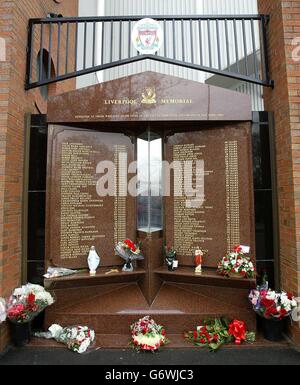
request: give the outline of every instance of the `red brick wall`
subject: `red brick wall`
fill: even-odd
[[[275,81],[275,90],[265,90],[265,96],[266,110],[274,111],[275,115],[276,152],[279,208],[280,234],[280,271],[282,289],[293,292],[296,296],[300,297],[300,62],[296,62],[291,58],[295,47],[292,43],[293,39],[300,36],[300,1],[266,0],[259,0],[259,12],[271,15],[269,34],[269,45],[271,78]],[[293,332],[297,334],[297,327]]]
[[[24,123],[25,113],[33,113],[46,112],[47,106],[38,89],[33,91],[24,91],[26,64],[27,27],[29,18],[46,17],[48,12],[60,13],[66,16],[74,16],[78,14],[78,0],[64,0],[60,4],[52,0],[19,0],[17,1],[0,1],[0,36],[6,40],[6,62],[0,62],[0,296],[7,297],[13,288],[20,284],[21,276],[22,248],[22,206],[23,184],[24,150],[24,140],[25,136]],[[59,84],[51,89],[52,93],[61,93],[74,88],[76,81],[70,80]],[[0,328],[0,352],[7,339],[7,335],[2,324]]]

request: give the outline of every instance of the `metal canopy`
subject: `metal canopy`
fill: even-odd
[[[39,19],[30,19],[28,31],[27,64],[25,86],[27,90],[84,75],[148,59],[159,62],[188,68],[265,86],[273,86],[273,82],[270,78],[269,71],[267,45],[267,32],[269,17],[265,15],[227,15],[223,16],[147,16],[158,21],[163,29],[164,43],[156,55],[140,55],[133,46],[131,39],[132,29],[135,23],[146,16],[107,17],[63,17]]]

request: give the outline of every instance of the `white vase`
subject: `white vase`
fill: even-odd
[[[96,275],[97,268],[99,267],[100,263],[100,258],[96,251],[94,246],[92,246],[89,253],[88,258],[88,264],[90,272],[90,275]]]

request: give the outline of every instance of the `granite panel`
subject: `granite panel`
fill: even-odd
[[[187,266],[194,266],[194,250],[200,246],[206,252],[203,259],[203,266],[216,267],[221,258],[237,244],[250,245],[253,258],[255,256],[253,192],[251,146],[251,126],[247,123],[240,123],[202,129],[199,126],[199,131],[189,131],[174,133],[168,137],[165,146],[165,158],[170,163],[177,162],[183,171],[185,167],[190,171],[190,164],[196,165],[196,161],[204,162],[204,174],[202,182],[199,175],[199,185],[203,186],[204,199],[203,204],[195,208],[189,206],[189,200],[194,204],[195,196],[189,198],[186,186],[188,173],[181,177],[171,171],[171,195],[165,198],[165,227],[166,241],[175,247],[180,265]],[[196,187],[196,169],[192,181],[192,189]]]
[[[135,174],[127,174],[127,163],[134,161],[134,155],[135,147],[130,137],[124,134],[100,132],[79,129],[62,126],[50,127],[49,140],[47,197],[46,256],[47,263],[62,267],[75,268],[87,268],[87,258],[90,247],[94,245],[101,259],[101,266],[122,265],[124,261],[115,253],[114,248],[116,243],[127,238],[135,240],[136,234],[136,216],[135,199],[129,195],[124,197],[119,195],[121,184],[116,182],[123,171],[130,180]],[[98,165],[100,161],[114,162],[120,169],[113,169],[111,163],[107,165],[112,174],[114,183],[106,196],[99,195],[100,179],[108,171]],[[119,153],[127,154],[127,161],[120,162]],[[119,196],[113,196],[116,188],[118,192]]]
[[[48,123],[55,123],[110,122],[149,121],[252,121],[251,110],[251,101],[249,96],[229,90],[174,77],[151,72],[140,73],[71,92],[50,98],[48,106]]]

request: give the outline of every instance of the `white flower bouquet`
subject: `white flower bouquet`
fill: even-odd
[[[2,298],[0,298],[0,324],[6,320],[6,303],[4,299]]]
[[[57,278],[67,276],[76,274],[80,271],[76,270],[74,270],[63,268],[53,267],[49,267],[47,270],[47,272],[44,276],[44,278],[49,279]]]
[[[40,313],[47,307],[52,305],[55,301],[54,297],[40,285],[34,285],[29,283],[27,284],[15,289],[7,304],[7,317],[11,322],[16,323],[26,323],[30,322]]]
[[[54,339],[58,342],[66,345],[68,349],[74,352],[81,354],[85,353],[91,346],[95,340],[95,334],[94,330],[86,326],[72,326],[63,328],[61,325],[53,324],[46,333],[35,333],[35,337],[50,339]]]
[[[223,258],[218,265],[218,273],[221,275],[233,278],[255,278],[256,274],[256,269],[254,263],[249,256],[245,255],[241,246],[236,246],[233,252]]]
[[[168,339],[166,338],[166,334],[165,330],[163,326],[157,324],[154,320],[149,317],[151,316],[146,316],[135,323],[131,325],[130,330],[131,328],[132,337],[131,346],[138,351],[142,350],[143,351],[152,351],[152,352],[157,350],[168,343],[169,343]]]

